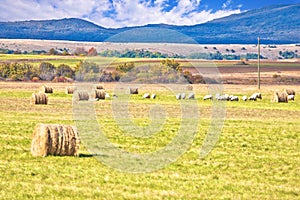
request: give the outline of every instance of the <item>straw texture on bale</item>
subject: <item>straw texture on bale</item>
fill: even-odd
[[[97,84],[95,89],[98,90],[104,90],[104,86],[99,84],[98,86]]]
[[[106,94],[105,90],[101,90],[103,89],[99,90],[98,89],[94,91],[94,99],[103,99],[101,100],[105,99]]]
[[[65,93],[68,94],[73,94],[76,89],[76,87],[74,86],[68,86],[67,88],[66,86],[66,90]]]
[[[130,88],[130,94],[138,94],[138,88]]]
[[[88,101],[89,99],[89,95],[87,91],[76,91],[76,100],[83,101]]]
[[[295,95],[295,91],[292,89],[285,89],[285,93],[288,95]]]
[[[42,86],[40,90],[40,92],[45,93],[53,93],[53,88],[48,86]]]
[[[186,90],[188,91],[192,91],[193,90],[193,86],[192,85],[188,85],[187,87],[186,85]]]
[[[45,156],[49,155],[60,156],[78,156],[78,152],[80,145],[80,139],[77,130],[74,126],[65,125],[51,124],[37,124],[35,128],[33,133],[33,137],[31,147],[31,152],[33,156]]]
[[[44,93],[33,93],[31,99],[31,104],[46,104],[44,105],[48,104],[48,96]]]
[[[288,103],[288,97],[286,93],[284,93],[274,92],[271,102],[279,102]]]

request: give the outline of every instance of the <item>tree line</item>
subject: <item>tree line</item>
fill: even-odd
[[[118,64],[115,68],[115,70],[109,71],[102,68],[99,64],[86,61],[80,61],[73,70],[69,65],[61,64],[56,66],[48,62],[41,62],[38,66],[27,63],[4,63],[0,64],[0,79],[4,80],[21,81],[52,81],[56,82],[79,81],[98,81],[102,82],[129,81],[141,82],[158,83],[175,83],[179,81],[184,81],[190,83],[206,83],[201,75],[193,75],[188,71],[183,71],[181,64],[173,59],[164,59],[159,64],[136,67],[134,62]]]

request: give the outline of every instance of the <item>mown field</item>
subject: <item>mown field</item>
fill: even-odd
[[[47,83],[54,87],[54,94],[49,94],[49,105],[30,105],[30,97],[33,92],[37,92],[42,83],[0,82],[0,199],[300,199],[300,137],[299,133],[300,123],[300,100],[296,94],[296,101],[287,104],[269,103],[273,89],[294,88],[299,95],[300,86],[262,86],[263,100],[255,102],[226,102],[226,116],[222,132],[216,145],[209,155],[202,159],[199,158],[200,149],[211,122],[211,102],[205,102],[201,99],[207,92],[206,85],[193,85],[197,103],[199,107],[199,124],[196,136],[188,151],[181,156],[178,160],[162,169],[148,173],[128,173],[113,169],[99,162],[81,145],[79,157],[66,157],[50,156],[42,158],[31,156],[30,149],[33,130],[37,123],[57,123],[74,125],[72,106],[72,96],[64,93],[64,89],[69,84],[61,83]],[[103,131],[111,142],[128,151],[138,153],[152,152],[162,148],[172,140],[180,126],[180,110],[179,103],[171,92],[156,85],[148,85],[140,88],[140,94],[130,99],[129,113],[135,125],[146,126],[149,122],[149,111],[152,105],[158,105],[164,108],[167,118],[162,130],[150,138],[138,138],[130,137],[120,130],[113,116],[112,109],[112,100],[94,102],[98,121]],[[255,86],[223,85],[226,93],[240,96],[249,95],[257,91]],[[146,100],[141,98],[144,92],[157,93],[157,100]],[[107,91],[112,94],[115,84],[104,84]]]

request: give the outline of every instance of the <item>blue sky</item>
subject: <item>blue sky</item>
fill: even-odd
[[[249,10],[275,4],[293,4],[300,3],[300,0],[225,0],[0,0],[0,21],[12,21],[35,20],[55,19],[66,18],[81,18],[95,23],[101,26],[109,28],[117,28],[121,27],[163,23],[167,24],[182,25],[191,25],[203,23],[218,18],[243,12]]]

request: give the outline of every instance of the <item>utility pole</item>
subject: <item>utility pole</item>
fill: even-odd
[[[260,37],[258,37],[258,88],[260,91]]]

